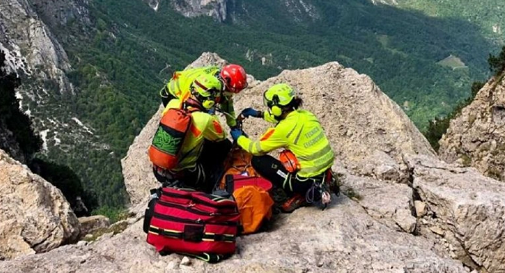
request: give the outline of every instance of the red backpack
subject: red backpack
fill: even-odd
[[[218,255],[232,255],[236,249],[236,239],[238,232],[240,216],[235,201],[218,196],[207,194],[189,189],[166,188],[162,188],[160,198],[152,199],[146,212],[144,226],[144,231],[148,233],[147,242],[152,245],[160,252],[171,252],[194,255],[209,257],[214,257]],[[213,262],[219,261],[219,256],[213,259]]]

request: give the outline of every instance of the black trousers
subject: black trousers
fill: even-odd
[[[288,196],[292,196],[296,193],[300,194],[304,196],[307,192],[312,186],[313,180],[309,179],[305,181],[298,177],[294,174],[290,174],[284,167],[281,162],[273,157],[268,155],[262,156],[253,156],[252,161],[252,165],[255,170],[263,177],[270,181],[277,187],[281,188],[285,191]]]
[[[197,161],[196,168],[186,169],[178,173],[173,174],[169,173],[161,174],[154,169],[154,174],[158,181],[162,183],[172,183],[178,180],[182,185],[179,186],[193,188],[207,193],[211,193],[224,172],[224,162],[230,151],[232,144],[228,139],[217,142],[205,141],[202,152]]]

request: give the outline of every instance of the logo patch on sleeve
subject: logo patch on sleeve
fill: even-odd
[[[222,127],[218,121],[214,120],[213,121],[213,125],[215,130],[218,134],[222,134],[223,132],[223,131]]]

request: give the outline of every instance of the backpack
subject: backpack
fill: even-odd
[[[151,144],[148,150],[150,161],[155,165],[161,168],[168,170],[175,168],[178,164],[179,154],[183,144],[186,135],[191,125],[191,113],[192,111],[184,109],[171,108],[162,116],[157,130],[154,136]]]
[[[247,152],[238,146],[234,146],[231,151],[227,161],[226,160],[224,166],[225,172],[219,184],[219,188],[225,189],[226,185],[226,175],[233,174],[239,174],[245,176],[250,176],[254,177],[259,176],[254,169],[251,164],[252,155]]]
[[[240,220],[242,228],[242,234],[250,234],[258,231],[272,218],[272,208],[274,202],[270,194],[272,187],[272,183],[269,181],[261,177],[254,177],[238,175],[226,175],[226,190],[232,194],[234,199],[237,204],[240,215]]]
[[[236,249],[236,239],[238,232],[240,216],[238,212],[236,201],[188,189],[165,187],[157,190],[156,198],[151,199],[144,218],[144,230],[147,234],[147,242],[155,247],[158,252],[167,253],[173,252],[192,256],[212,262],[217,262],[227,255],[232,255]]]
[[[229,159],[225,165],[226,171],[219,185],[220,189],[224,190],[233,195],[238,207],[240,214],[240,219],[242,227],[242,234],[247,234],[259,231],[263,224],[270,220],[272,216],[272,209],[274,202],[271,196],[272,183],[269,181],[259,176],[251,165],[251,161],[252,155],[248,153],[239,147],[234,147],[231,152]]]

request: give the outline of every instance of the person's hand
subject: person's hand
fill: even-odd
[[[230,133],[234,141],[238,141],[237,140],[241,135],[243,135],[242,130],[238,129],[239,128],[235,128],[231,130]]]
[[[241,113],[241,114],[244,118],[253,117],[260,117],[260,112],[252,108],[245,108]]]

